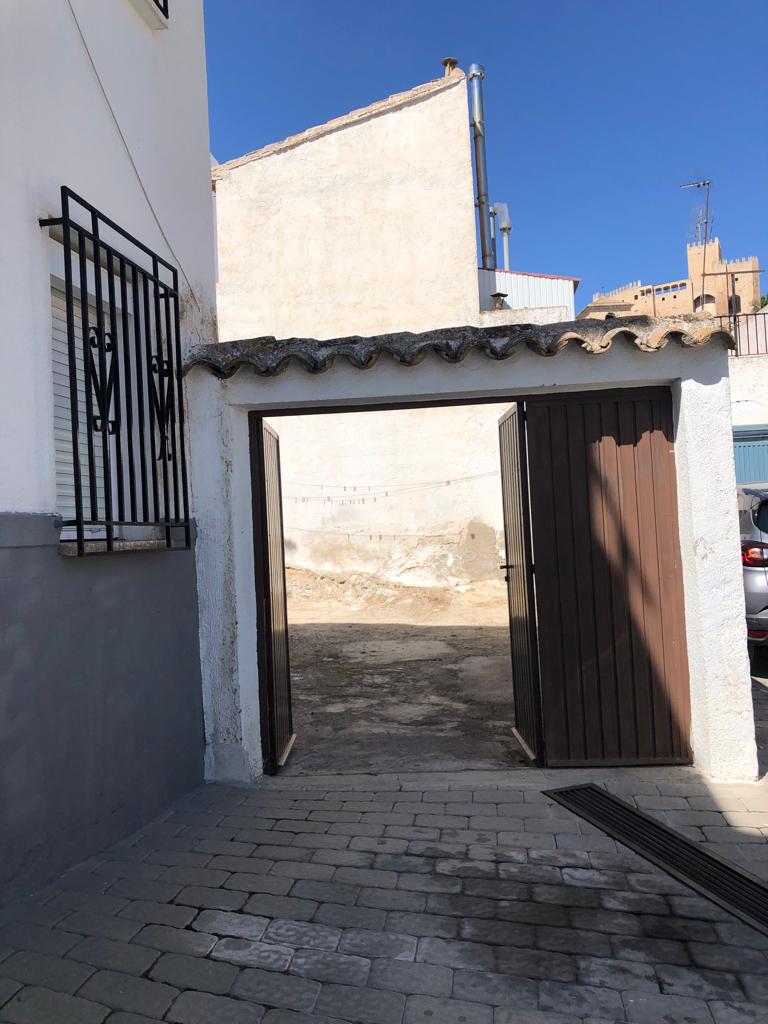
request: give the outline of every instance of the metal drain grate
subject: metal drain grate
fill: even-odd
[[[756,876],[709,852],[643,812],[637,810],[594,783],[545,791],[544,794],[576,814],[680,881],[768,936],[768,886]]]

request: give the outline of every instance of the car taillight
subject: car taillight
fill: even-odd
[[[765,639],[768,635],[768,630],[752,629],[747,629],[748,639]]]
[[[742,542],[741,551],[741,556],[743,565],[750,566],[768,566],[768,544],[753,542]]]

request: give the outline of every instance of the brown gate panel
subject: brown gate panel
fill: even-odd
[[[515,722],[515,732],[527,755],[533,760],[539,760],[542,754],[540,696],[538,674],[535,603],[532,570],[524,412],[520,403],[499,420],[501,483],[505,541],[505,568],[509,610]]]
[[[546,760],[551,765],[690,763],[690,710],[678,528],[671,397],[667,388],[650,388],[629,391],[575,394],[529,401],[526,406],[532,528],[538,617],[541,696]]]
[[[286,760],[295,739],[293,731],[284,551],[279,437],[258,414],[249,415],[252,486],[254,551],[257,597],[257,633],[262,746],[264,771],[273,775]]]

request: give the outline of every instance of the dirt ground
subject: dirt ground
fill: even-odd
[[[288,570],[290,647],[296,742],[289,766],[292,772],[424,770],[494,769],[525,765],[524,757],[512,734],[513,708],[506,595],[502,581],[448,589],[406,587],[365,576],[322,576],[299,570]]]

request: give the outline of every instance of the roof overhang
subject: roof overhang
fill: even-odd
[[[636,316],[609,320],[582,320],[543,325],[518,324],[489,327],[464,326],[419,333],[404,332],[368,337],[355,336],[328,340],[305,338],[280,339],[265,337],[203,345],[192,350],[185,363],[185,372],[196,366],[204,367],[220,378],[229,378],[242,368],[248,368],[265,377],[272,377],[284,372],[292,362],[312,374],[326,372],[339,357],[359,369],[370,369],[385,355],[405,366],[416,366],[431,354],[451,363],[460,363],[474,350],[493,360],[508,360],[523,348],[543,357],[555,356],[571,345],[577,345],[585,352],[595,355],[606,353],[614,344],[632,346],[644,353],[655,353],[673,342],[685,349],[697,349],[713,341],[734,349],[733,337],[714,320],[690,317],[662,318]]]

